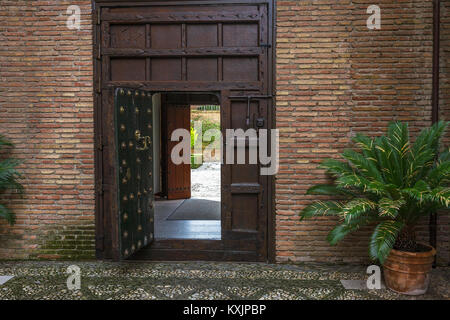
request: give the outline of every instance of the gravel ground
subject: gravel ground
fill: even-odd
[[[127,300],[148,299],[168,300],[175,299],[190,299],[195,300],[214,299],[225,300],[229,299],[270,300],[274,299],[293,300],[316,299],[323,300],[372,300],[387,299],[391,300],[402,299],[441,299],[450,300],[450,268],[438,268],[432,270],[431,287],[426,295],[411,297],[397,294],[389,290],[345,290],[339,281],[342,279],[366,279],[365,266],[312,264],[298,265],[286,265],[223,263],[142,263],[131,262],[123,263],[91,262],[1,262],[0,267],[0,275],[15,275],[13,279],[0,286],[0,299],[75,299],[79,300],[92,299],[123,299]],[[67,276],[66,271],[69,265],[78,265],[81,270],[81,289],[73,291],[66,289]]]
[[[220,162],[205,162],[199,168],[191,170],[191,196],[194,198],[206,199],[211,200],[220,201],[220,195],[221,191],[220,186]]]

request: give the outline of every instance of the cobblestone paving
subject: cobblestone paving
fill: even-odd
[[[432,271],[431,287],[426,295],[414,297],[400,295],[388,290],[345,290],[339,281],[342,279],[354,280],[367,278],[364,266],[314,264],[296,265],[243,264],[231,263],[130,263],[80,262],[1,262],[0,267],[0,275],[15,275],[13,279],[0,286],[0,299],[133,299],[234,299],[266,300],[279,299],[289,300],[320,299],[336,299],[340,300],[355,299],[373,300],[382,299],[443,299],[450,300],[450,268],[437,268]],[[78,265],[81,269],[81,289],[74,291],[68,290],[66,284],[67,275],[66,270],[69,265]]]

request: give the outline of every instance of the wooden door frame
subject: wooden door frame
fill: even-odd
[[[105,68],[102,68],[101,51],[101,27],[100,14],[103,7],[146,6],[163,6],[219,4],[267,4],[267,18],[270,26],[268,30],[268,38],[271,44],[268,54],[267,64],[269,70],[267,80],[267,93],[273,96],[268,120],[272,129],[276,128],[275,108],[276,102],[275,98],[276,76],[275,72],[276,58],[276,0],[170,0],[166,1],[150,0],[92,0],[93,50],[94,79],[94,145],[95,149],[94,158],[95,184],[95,238],[96,258],[101,259],[111,259],[111,253],[105,252],[105,239],[114,239],[114,234],[108,234],[111,230],[105,230],[105,219],[111,219],[105,211],[103,200],[103,191],[105,187],[103,181],[103,154],[102,99],[109,99],[108,94],[102,94],[102,80],[104,76]],[[243,250],[239,252],[230,252],[227,248],[227,243],[223,240],[160,240],[152,244],[152,250],[146,250],[135,255],[134,259],[169,260],[210,260],[233,261],[257,261],[255,252]],[[267,234],[267,262],[276,262],[275,232],[276,218],[275,193],[275,176],[268,176]],[[217,89],[209,87],[203,88],[186,88],[186,86],[162,88],[141,87],[141,89],[157,92],[171,92],[175,91],[184,92],[206,92],[217,91]],[[185,257],[186,250],[189,250],[189,256]]]

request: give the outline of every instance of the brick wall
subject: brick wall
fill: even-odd
[[[318,162],[324,158],[333,157],[349,143],[349,139],[357,132],[376,135],[384,133],[389,120],[409,121],[412,135],[431,123],[432,27],[432,1],[410,0],[399,1],[383,0],[339,1],[313,0],[307,1],[277,1],[277,125],[280,130],[280,172],[276,178],[277,210],[276,244],[278,261],[342,261],[351,262],[368,261],[367,245],[371,229],[365,229],[351,236],[335,247],[330,247],[324,239],[334,223],[333,219],[323,218],[302,222],[298,222],[298,212],[315,197],[305,195],[306,189],[314,184],[327,181],[322,171],[316,169]],[[443,86],[441,92],[442,116],[448,108],[448,26],[444,26],[442,58]],[[439,220],[439,263],[449,262],[449,216],[444,213]],[[381,30],[369,30],[366,25],[368,7],[373,4],[379,5],[381,9]],[[426,220],[419,229],[419,235],[425,242],[428,238]],[[449,6],[448,2],[443,5],[443,16],[448,15]]]
[[[366,262],[369,230],[364,230],[331,248],[324,239],[335,221],[327,218],[298,222],[298,212],[314,198],[304,195],[307,187],[327,179],[316,166],[322,159],[336,156],[349,142],[352,135],[361,131],[371,134],[382,134],[389,120],[409,120],[413,134],[430,123],[432,28],[432,1],[406,0],[402,1],[301,0],[277,2],[277,124],[280,131],[281,168],[276,183],[277,222],[276,231],[277,261],[293,261]],[[0,0],[0,131],[17,145],[10,152],[24,160],[22,167],[26,192],[23,199],[13,198],[9,199],[18,219],[16,226],[10,227],[0,220],[0,259],[34,258],[94,258],[94,184],[93,151],[92,46],[90,0],[56,1],[16,1]],[[442,4],[441,117],[447,115],[450,108],[450,84],[448,75],[450,71],[450,1]],[[449,216],[441,215],[439,223],[439,262],[449,261]],[[382,10],[382,29],[371,31],[366,28],[366,8],[372,4],[379,4]],[[79,31],[66,29],[67,6],[78,4],[82,10],[82,27]],[[427,237],[425,223],[420,232],[422,239]]]
[[[76,1],[36,1],[0,0],[0,132],[17,145],[10,152],[24,161],[21,167],[24,174],[25,195],[23,199],[11,199],[11,208],[17,213],[17,224],[13,227],[6,226],[3,220],[0,221],[0,258],[8,259],[31,258],[94,258],[94,187],[93,150],[92,43],[90,9],[90,0]],[[82,10],[82,30],[69,30],[66,26],[67,15],[66,10],[69,5],[79,5]]]

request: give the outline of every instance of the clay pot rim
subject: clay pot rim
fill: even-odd
[[[393,254],[399,256],[419,257],[425,257],[434,256],[436,255],[436,251],[435,248],[429,245],[421,243],[419,243],[419,244],[428,248],[429,248],[429,250],[425,252],[410,252],[393,249],[391,249],[391,254]]]

